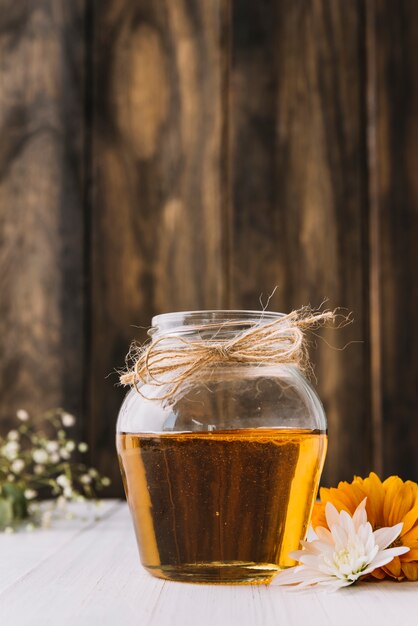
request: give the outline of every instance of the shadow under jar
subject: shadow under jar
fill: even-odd
[[[155,576],[170,580],[203,583],[266,583],[281,569],[296,564],[287,554],[297,549],[307,530],[327,447],[326,420],[322,405],[315,392],[296,366],[224,362],[205,369],[184,382],[170,399],[156,399],[166,394],[166,389],[148,384],[129,391],[120,410],[117,426],[117,448],[126,495],[131,511],[143,566]],[[201,311],[159,315],[153,318],[150,333],[153,342],[163,336],[182,337],[191,341],[226,341],[257,324],[266,324],[282,317],[281,313],[241,311]]]

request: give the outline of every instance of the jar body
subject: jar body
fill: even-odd
[[[225,363],[208,371],[203,371],[178,389],[171,400],[145,399],[153,394],[152,384],[141,388],[142,396],[133,388],[127,395],[120,411],[117,428],[117,446],[123,480],[133,519],[143,566],[153,575],[167,579],[193,582],[242,583],[268,582],[276,572],[295,563],[287,554],[298,548],[306,533],[323,465],[327,444],[325,415],[316,393],[295,367]]]

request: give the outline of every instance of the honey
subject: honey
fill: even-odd
[[[143,565],[156,577],[181,581],[219,583],[241,583],[268,582],[277,571],[295,563],[287,554],[298,547],[306,533],[326,452],[327,440],[325,432],[313,430],[274,428],[259,428],[201,432],[146,434],[133,434],[122,432],[117,435],[117,447],[126,494],[131,510]]]

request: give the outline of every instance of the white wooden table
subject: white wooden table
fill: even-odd
[[[100,520],[55,522],[53,529],[0,536],[0,624],[6,626],[117,626],[206,626],[210,625],[229,626],[347,626],[418,626],[418,583],[389,583],[365,584],[329,594],[319,591],[294,592],[268,586],[215,586],[165,582],[150,576],[140,565],[127,505],[116,500],[103,503]]]

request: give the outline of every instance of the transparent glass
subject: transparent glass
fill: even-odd
[[[170,580],[209,583],[266,583],[280,570],[295,563],[287,554],[298,547],[306,533],[324,461],[327,443],[325,414],[317,393],[295,366],[225,363],[204,371],[184,383],[170,400],[157,400],[166,390],[149,384],[140,388],[143,394],[154,399],[146,399],[134,389],[129,391],[120,410],[117,426],[117,448],[124,485],[133,520],[143,566],[153,575]],[[241,311],[201,311],[160,315],[153,318],[150,334],[153,339],[168,335],[181,335],[196,340],[215,338],[220,341],[231,337],[255,323],[268,323],[280,317],[281,313]],[[222,325],[227,321],[236,323],[226,329]]]

